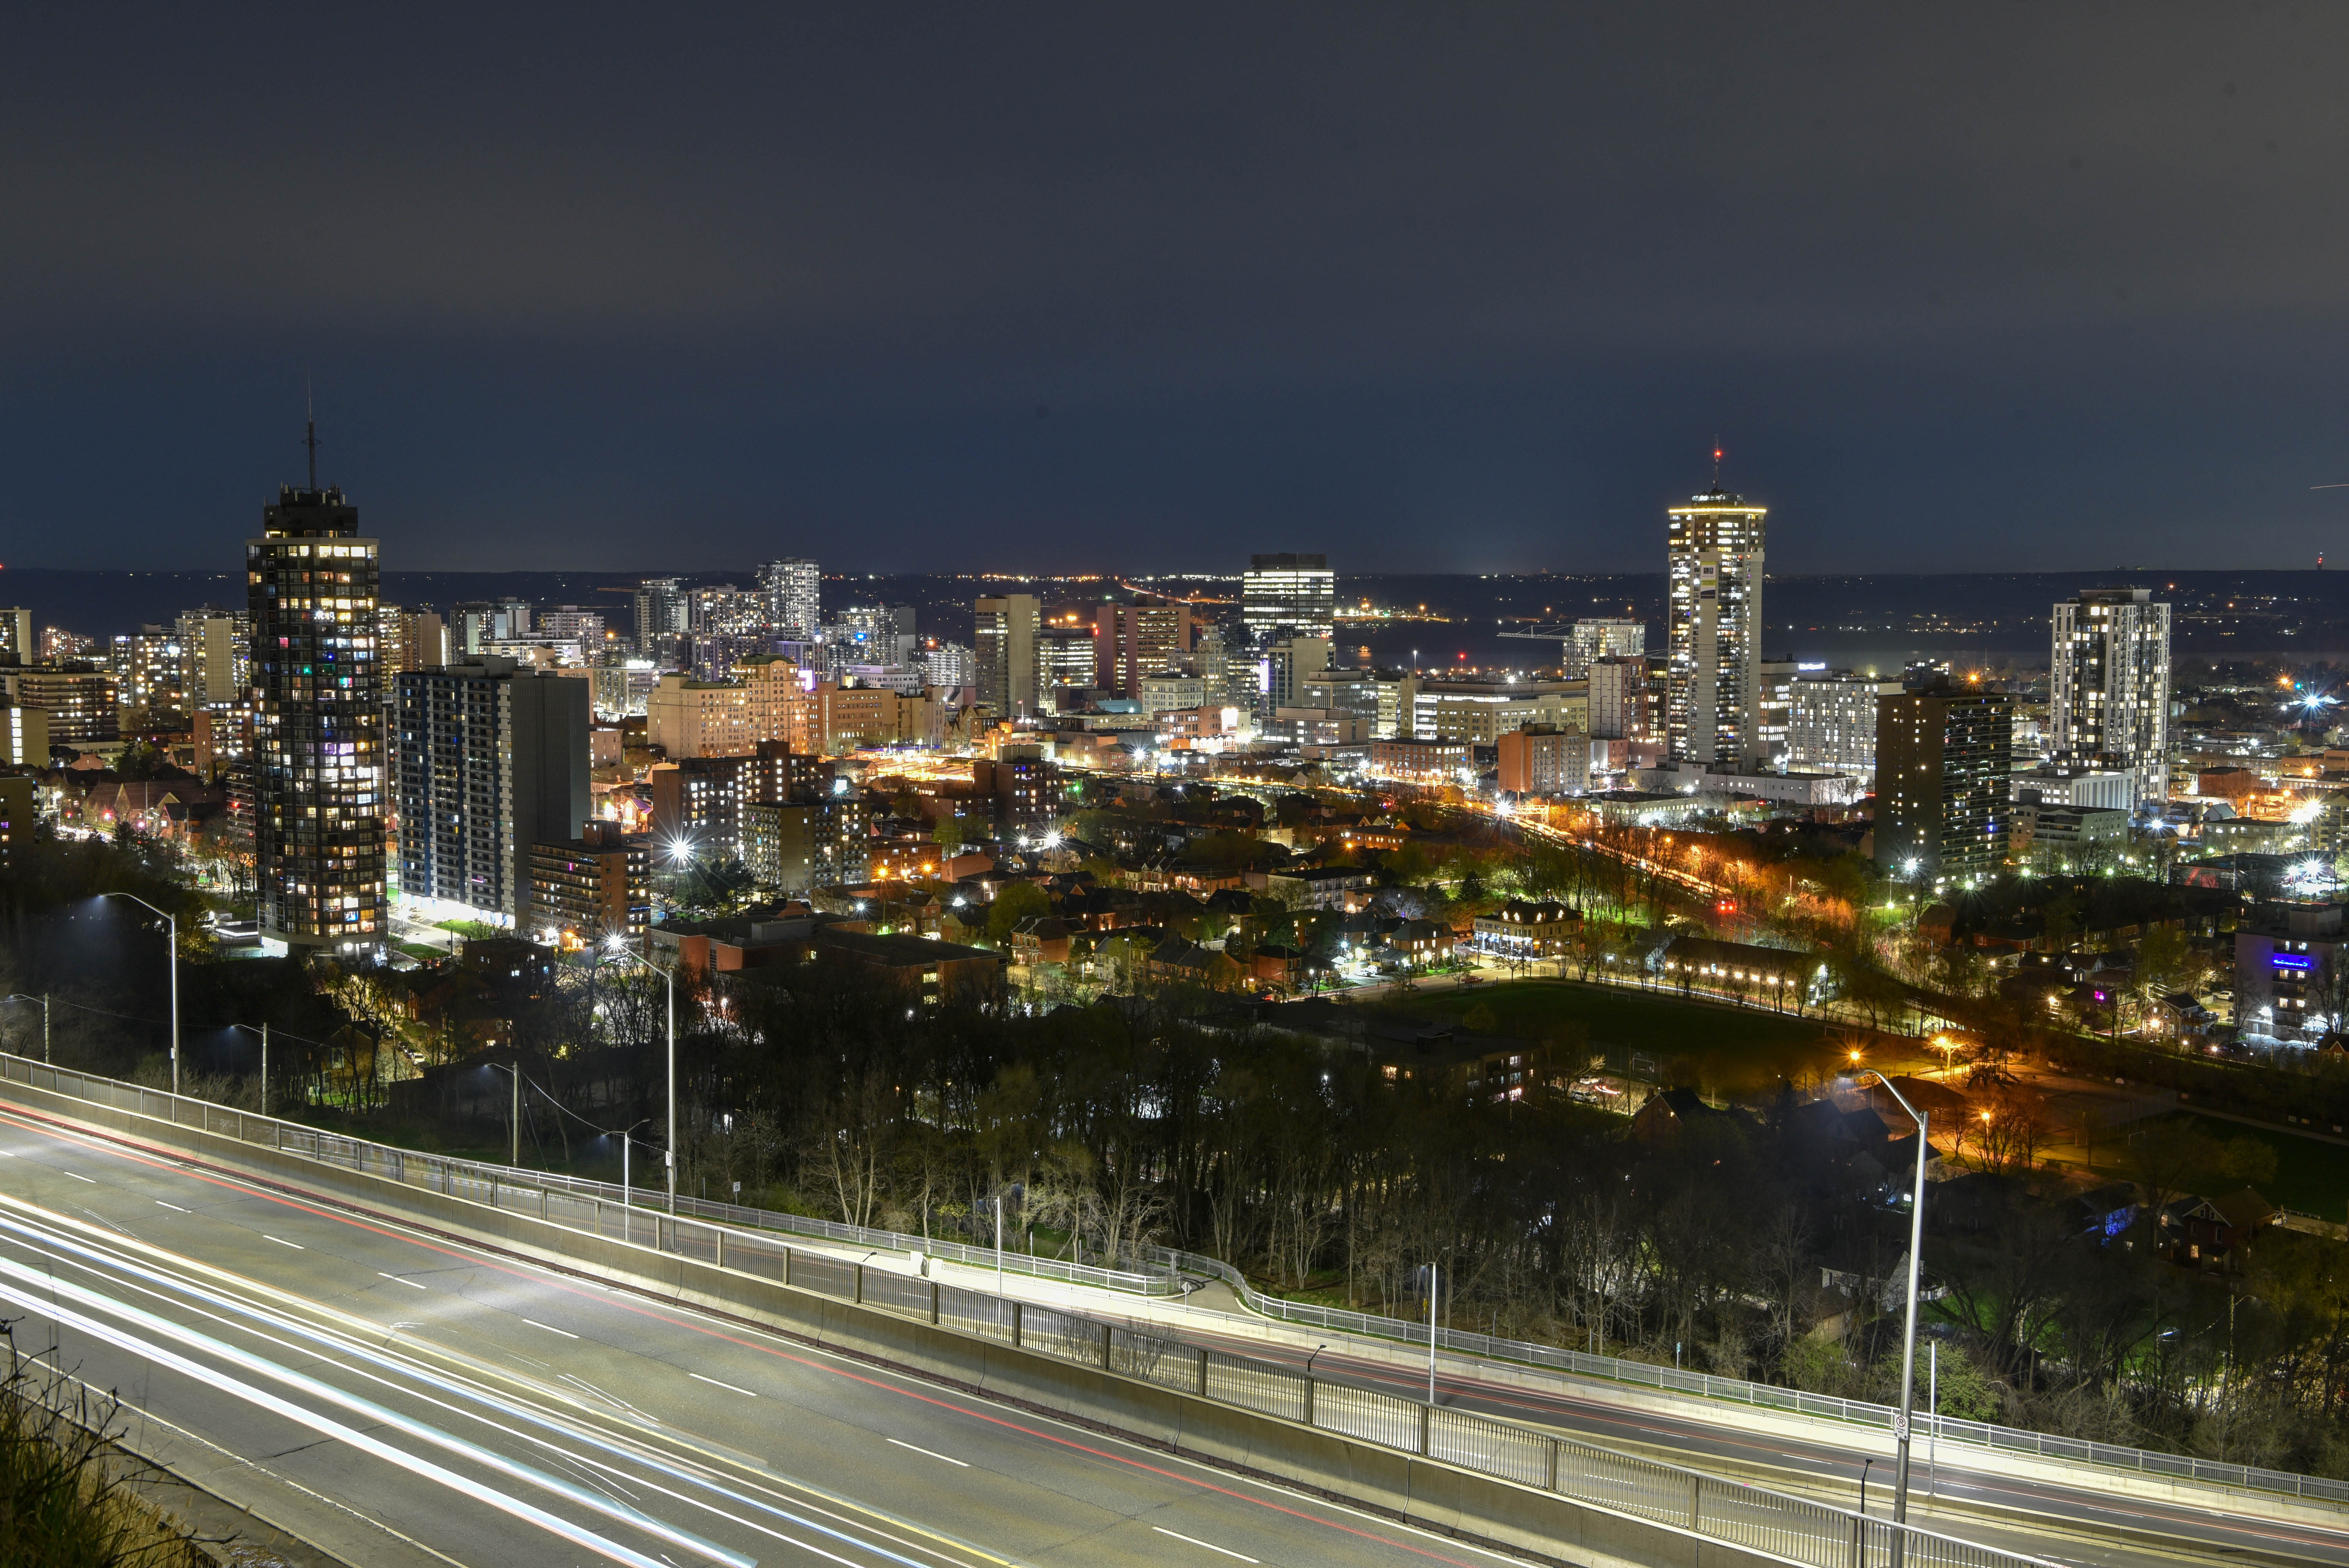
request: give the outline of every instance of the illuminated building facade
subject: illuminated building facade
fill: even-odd
[[[1668,667],[1664,733],[1671,758],[1742,771],[1764,760],[1759,645],[1767,511],[1718,488],[1713,489],[1668,511]]]
[[[1791,684],[1788,755],[1789,770],[1847,774],[1869,783],[1875,779],[1879,697],[1899,695],[1902,683],[1839,671],[1800,674]]]
[[[2050,697],[2050,739],[2058,762],[2090,762],[2131,773],[2137,800],[2165,798],[2168,783],[2168,713],[2170,685],[2170,604],[2152,601],[2147,588],[2090,589],[2054,606]]]
[[[254,842],[264,940],[350,957],[378,956],[384,940],[386,766],[377,634],[379,580],[378,541],[359,536],[357,511],[337,489],[315,487],[283,487],[278,500],[264,510],[263,536],[246,541],[254,707]]]
[[[486,655],[467,664],[403,673],[397,677],[397,786],[401,830],[399,872],[403,894],[463,907],[495,921],[526,929],[532,903],[530,860],[534,844],[569,841],[592,810],[589,786],[589,686],[566,676],[522,672],[510,658]]]
[[[1334,574],[1322,553],[1267,553],[1252,555],[1249,568],[1243,575],[1242,603],[1244,624],[1250,640],[1260,646],[1285,636],[1329,639],[1333,636],[1335,619]]]
[[[766,562],[758,571],[759,590],[765,603],[766,628],[777,636],[796,640],[813,640],[821,630],[821,572],[814,560],[791,558]]]
[[[1606,658],[1643,659],[1646,652],[1645,623],[1638,619],[1581,619],[1574,623],[1563,648],[1563,674],[1568,679],[1583,678],[1593,663]]]
[[[975,603],[975,658],[979,706],[996,718],[1027,716],[1037,712],[1040,691],[1040,602],[1031,594],[979,597]],[[1091,686],[1093,655],[1089,638],[1083,644],[1085,677],[1071,684]]]
[[[1932,685],[1878,697],[1876,730],[1877,810],[1873,830],[1876,858],[1883,872],[1928,889],[1966,883],[1994,876],[2007,861],[2011,834],[2012,697],[1956,686],[1941,676]]]

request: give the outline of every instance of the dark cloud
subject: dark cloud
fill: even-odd
[[[2349,35],[2335,7],[2089,6],[840,7],[255,10],[66,7],[10,21],[0,69],[0,520],[9,557],[54,564],[204,565],[243,534],[268,488],[291,474],[302,374],[319,380],[334,474],[417,565],[704,565],[791,545],[855,564],[1226,566],[1248,547],[1325,547],[1359,567],[1649,566],[1663,499],[1689,488],[1716,432],[1740,484],[1775,506],[1785,568],[2295,562],[2340,536],[2349,459],[2342,417],[2344,104],[2330,80]]]

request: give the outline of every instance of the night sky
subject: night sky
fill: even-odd
[[[0,47],[0,562],[53,567],[230,567],[277,483],[298,479],[305,375],[315,380],[326,479],[347,487],[394,568],[704,569],[792,552],[856,570],[1237,570],[1249,550],[1327,550],[1342,571],[1657,570],[1664,504],[1703,485],[1718,436],[1730,486],[1771,505],[1777,572],[2301,566],[2348,539],[2349,473],[2349,6],[2105,5],[1379,5],[548,7],[16,7]]]

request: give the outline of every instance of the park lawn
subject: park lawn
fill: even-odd
[[[2349,1209],[2349,1149],[2284,1131],[2271,1130],[2229,1120],[2181,1113],[2178,1119],[2203,1135],[2222,1144],[2235,1139],[2251,1140],[2272,1148],[2277,1158],[2274,1179],[2249,1183],[2271,1203],[2339,1222]],[[2219,1198],[2248,1183],[2217,1171],[2189,1176],[2190,1190],[2200,1195]]]
[[[1780,1080],[1814,1081],[1831,1075],[1838,1064],[1822,1020],[1572,981],[1521,980],[1420,994],[1397,1002],[1398,1008],[1413,1016],[1455,1024],[1476,1006],[1491,1009],[1498,1034],[1536,1040],[1557,1037],[1562,1025],[1579,1023],[1593,1050],[1616,1049],[1642,1053],[1668,1066],[1682,1059],[1693,1067],[1698,1086],[1707,1094],[1750,1099],[1774,1092]]]

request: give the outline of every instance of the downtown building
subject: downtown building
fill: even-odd
[[[1285,636],[1329,639],[1334,635],[1335,612],[1334,575],[1323,553],[1261,553],[1253,555],[1242,583],[1243,624],[1249,641],[1260,647]]]
[[[974,659],[978,706],[988,717],[999,719],[1028,717],[1039,711],[1043,683],[1040,642],[1040,603],[1033,594],[982,596],[975,601]],[[1084,677],[1073,684],[1089,686],[1092,683],[1092,651],[1088,638],[1084,641]]]
[[[1767,760],[1763,732],[1760,642],[1766,511],[1721,489],[1715,488],[1668,511],[1668,669],[1663,736],[1672,759],[1741,773]]]
[[[2059,764],[2125,772],[2131,776],[2134,801],[2166,799],[2168,789],[2171,605],[2151,601],[2149,589],[2106,588],[2085,590],[2054,607],[2049,710],[2052,758]]]
[[[1998,875],[2008,859],[2013,824],[2011,777],[2013,697],[1960,686],[1939,675],[1929,684],[1878,696],[1875,742],[1877,810],[1873,828],[1875,859],[1882,872],[1929,890],[1972,884]]]
[[[578,839],[543,840],[531,845],[529,879],[530,912],[525,929],[542,943],[571,948],[592,946],[600,940],[617,938],[631,947],[639,947],[651,922],[650,851],[647,837],[625,835],[616,822],[585,820]]]
[[[359,535],[357,510],[337,488],[318,489],[313,473],[311,489],[282,488],[277,501],[264,508],[263,535],[245,542],[254,722],[250,769],[261,934],[264,944],[361,960],[378,959],[386,936],[386,762],[376,633],[379,589],[379,541]]]
[[[397,677],[397,792],[400,823],[399,881],[402,893],[439,915],[443,910],[527,931],[533,915],[532,863],[535,845],[573,841],[590,815],[590,683],[575,676],[523,671],[509,658],[487,655],[474,662],[403,673]]]
[[[1562,673],[1567,679],[1582,679],[1594,663],[1603,659],[1644,660],[1646,653],[1646,625],[1642,620],[1621,618],[1580,619],[1572,624],[1563,646]]]
[[[1791,683],[1787,762],[1789,770],[1846,774],[1869,784],[1876,779],[1879,699],[1902,693],[1902,683],[1841,671],[1800,672]]]
[[[758,591],[763,602],[766,628],[778,637],[804,641],[814,640],[821,632],[821,573],[817,562],[802,558],[790,558],[765,562],[758,571]]]

